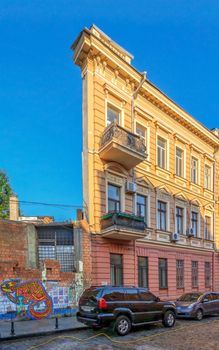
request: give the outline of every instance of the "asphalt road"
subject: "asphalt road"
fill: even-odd
[[[36,338],[29,338],[11,341],[0,342],[0,350],[33,350],[37,349],[42,350],[89,350],[108,350],[115,349],[138,350],[219,350],[219,317],[206,318],[200,322],[189,320],[178,320],[174,328],[169,329],[165,328],[160,324],[134,328],[128,336],[120,337],[114,334],[108,329],[96,331],[89,329],[78,331],[67,332],[60,335],[47,336]]]

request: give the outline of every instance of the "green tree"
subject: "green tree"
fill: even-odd
[[[12,190],[7,176],[4,172],[0,170],[0,219],[8,219],[9,217],[9,200],[11,193],[12,195]]]

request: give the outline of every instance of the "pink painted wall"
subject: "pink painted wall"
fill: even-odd
[[[211,290],[212,288],[205,288],[204,264],[207,260],[211,263],[212,271],[212,275],[214,277],[214,290],[219,290],[219,256],[217,253],[213,259],[213,253],[209,252],[202,252],[194,250],[189,250],[181,248],[159,246],[140,243],[111,240],[101,238],[95,235],[92,239],[92,285],[110,284],[110,253],[121,254],[123,255],[123,275],[124,285],[129,285],[133,286],[138,284],[138,275],[137,256],[148,256],[149,272],[149,289],[158,296],[164,299],[174,299],[176,298],[185,292]],[[168,259],[168,289],[159,289],[158,264],[158,258],[164,258]],[[184,288],[180,289],[176,289],[176,259],[180,259],[184,260]],[[198,261],[198,288],[192,288],[191,273],[191,261],[193,260]]]

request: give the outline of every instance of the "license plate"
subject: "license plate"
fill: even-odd
[[[90,312],[93,311],[94,308],[90,306],[82,306],[81,309],[86,312]]]

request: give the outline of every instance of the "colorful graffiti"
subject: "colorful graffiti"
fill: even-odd
[[[53,305],[52,298],[49,296],[41,282],[37,280],[22,282],[20,282],[20,279],[11,280],[5,281],[0,285],[0,288],[10,301],[20,306],[27,305],[28,307],[27,311],[30,318],[37,319],[42,319],[47,317],[51,314],[53,309]]]

